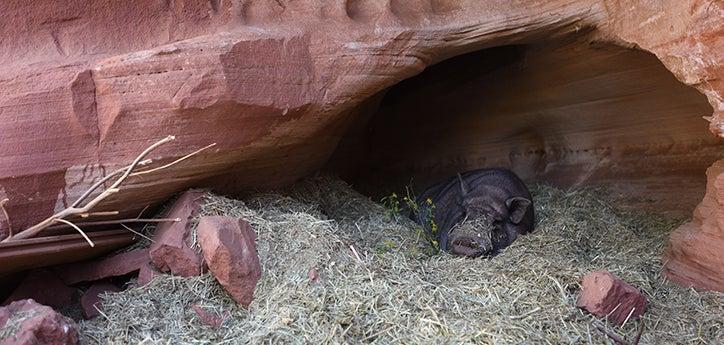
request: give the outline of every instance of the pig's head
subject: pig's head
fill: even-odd
[[[518,234],[526,232],[521,223],[532,202],[528,199],[523,197],[510,197],[502,190],[493,186],[470,192],[460,175],[459,180],[461,191],[459,203],[463,213],[463,220],[450,230],[448,237],[448,247],[453,254],[474,257],[485,255],[493,255],[510,244],[517,238]]]

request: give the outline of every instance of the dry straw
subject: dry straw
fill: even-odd
[[[209,275],[192,278],[164,276],[141,288],[105,296],[105,316],[81,325],[85,343],[200,344],[354,344],[358,343],[451,344],[603,344],[610,341],[594,325],[594,318],[574,307],[581,277],[590,270],[607,269],[643,290],[651,303],[641,344],[724,344],[724,299],[723,295],[680,288],[663,280],[660,274],[662,253],[668,233],[680,222],[655,215],[621,211],[605,201],[598,191],[564,191],[542,186],[533,189],[538,221],[536,232],[522,237],[494,259],[467,259],[433,253],[417,227],[405,220],[393,220],[385,209],[336,179],[325,177],[306,181],[283,193],[256,194],[240,201],[209,194],[203,212],[207,215],[227,215],[247,219],[258,233],[257,245],[264,272],[249,312],[238,307]],[[218,316],[229,315],[218,330],[202,324],[191,306],[195,304]],[[623,329],[611,329],[632,340],[637,331],[637,322],[629,322]],[[310,276],[318,275],[318,282],[310,281]]]

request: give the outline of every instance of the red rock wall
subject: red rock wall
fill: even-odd
[[[707,119],[710,123],[709,129],[720,141],[724,136],[724,56],[724,28],[721,24],[724,17],[724,6],[721,2],[692,1],[638,1],[634,3],[614,1],[606,1],[606,9],[615,15],[609,17],[606,29],[610,29],[618,39],[655,54],[680,81],[696,88],[707,97],[714,111]],[[668,277],[683,276],[678,281],[696,287],[724,291],[724,267],[721,250],[724,246],[724,223],[720,222],[724,211],[724,206],[705,198],[696,209],[710,209],[708,213],[694,213],[694,223],[684,225],[672,234],[670,245],[671,249],[666,261],[666,269]],[[724,175],[717,162],[707,171],[708,179],[707,190]],[[696,241],[685,243],[681,234],[701,239],[707,237],[706,241]],[[702,224],[713,224],[705,229]],[[691,265],[698,260],[701,264]]]
[[[724,215],[722,211],[724,207],[724,160],[719,160],[707,170],[708,181],[705,195],[703,200],[694,211],[694,217],[692,221],[683,225],[672,233],[665,263],[665,272],[667,277],[680,284],[715,290],[724,291],[724,255]]]
[[[129,216],[149,204],[158,204],[173,192],[195,185],[214,185],[222,188],[283,185],[317,169],[327,161],[346,128],[360,112],[355,108],[387,87],[421,72],[426,66],[457,55],[499,45],[534,42],[591,27],[597,28],[601,40],[650,51],[680,80],[705,94],[714,110],[709,130],[724,137],[724,113],[722,103],[722,3],[701,0],[633,1],[560,0],[556,1],[451,0],[369,1],[284,0],[192,1],[25,1],[0,1],[0,134],[0,199],[7,197],[13,228],[22,229],[68,204],[104,173],[130,161],[139,151],[170,133],[179,139],[155,152],[152,158],[163,163],[215,141],[218,147],[162,173],[137,178],[102,206]]]

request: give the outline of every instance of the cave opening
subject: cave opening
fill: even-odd
[[[632,207],[688,215],[704,195],[706,183],[705,170],[720,157],[722,146],[708,130],[702,116],[711,115],[712,109],[704,95],[678,81],[652,53],[594,41],[585,35],[538,43],[494,47],[449,58],[369,98],[356,111],[361,113],[342,138],[327,167],[367,194],[377,198],[409,186],[418,191],[438,179],[463,171],[487,167],[507,167],[528,183],[539,182],[561,187],[605,186]]]

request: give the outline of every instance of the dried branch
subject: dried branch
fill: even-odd
[[[91,247],[94,247],[95,245],[81,228],[71,222],[64,219],[58,219],[54,220],[68,225],[73,228],[82,235],[84,239],[88,242]]]
[[[137,176],[150,173],[164,169],[165,169],[183,161],[203,151],[216,145],[216,142],[206,146],[184,156],[174,161],[162,166],[142,171],[134,172],[129,176]]]
[[[167,137],[155,143],[142,152],[128,167],[121,177],[118,178],[111,186],[89,202],[83,207],[81,212],[73,212],[76,213],[86,213],[101,201],[112,194],[116,193],[120,184],[128,178],[134,168],[142,161],[145,156],[158,147],[170,141],[175,140],[175,136],[167,136]]]
[[[88,190],[71,205],[71,207],[76,207],[94,191],[113,177],[129,169],[131,165],[119,169],[104,177],[91,186]],[[182,157],[172,162],[162,166],[143,171],[135,172],[129,175],[132,177],[146,174],[164,169],[174,165],[195,155],[207,149],[216,145],[216,142],[206,146]],[[154,160],[148,159],[138,162],[137,166],[144,166],[152,163]]]
[[[6,199],[0,200],[0,209],[2,212],[5,218],[8,228],[8,235],[7,239],[13,236],[12,225],[10,220],[9,215],[5,208],[5,204],[10,200],[8,198],[4,198]]]
[[[148,240],[153,243],[155,242],[154,240],[147,236],[137,231],[136,231],[129,227],[124,224],[120,224],[122,227],[131,232],[135,234]]]
[[[94,216],[109,216],[118,215],[119,213],[119,211],[105,211],[101,212],[98,212],[84,213],[77,215],[80,216],[82,218],[88,218]]]
[[[644,322],[643,318],[641,318],[639,324],[639,330],[636,336],[632,342],[632,345],[638,345],[645,328]]]
[[[89,226],[108,225],[112,225],[128,223],[151,223],[174,222],[178,222],[182,220],[179,218],[130,218],[128,219],[107,220],[103,221],[77,222],[74,223],[79,226]],[[58,229],[67,228],[70,226],[62,225],[49,226],[48,229]]]
[[[632,342],[628,341],[621,336],[612,331],[607,330],[606,328],[599,324],[593,324],[597,329],[602,332],[618,345],[638,345],[644,330],[644,322],[642,318],[639,323],[639,329],[637,335]]]
[[[140,219],[141,217],[150,206],[151,205],[147,205],[141,210],[136,218],[136,219]]]
[[[68,216],[87,213],[100,202],[109,196],[119,191],[117,187],[129,176],[131,172],[143,159],[146,155],[159,146],[175,139],[175,136],[169,136],[150,146],[139,155],[126,169],[123,173],[112,185],[82,207],[77,207],[78,201],[73,205],[57,213],[35,225],[11,237],[6,238],[3,242],[8,241],[33,237],[52,224],[58,219],[64,218]],[[91,193],[86,193],[79,200],[85,199],[85,195]],[[90,188],[97,188],[95,185]]]
[[[175,139],[175,136],[169,136],[151,145],[138,155],[131,164],[123,168],[117,170],[95,183],[69,207],[58,212],[50,217],[27,229],[12,236],[6,238],[2,242],[28,238],[35,236],[43,230],[58,222],[63,223],[75,229],[83,234],[87,238],[77,225],[62,219],[71,216],[78,216],[101,215],[118,214],[105,212],[91,213],[91,209],[109,196],[119,191],[119,187],[125,180],[131,176],[136,176],[153,172],[172,166],[215,145],[215,143],[202,148],[163,166],[143,171],[133,172],[133,170],[139,166],[148,164],[153,161],[149,159],[144,160],[144,157],[160,146]],[[112,178],[117,175],[121,175],[107,188],[80,208],[79,205],[93,193],[93,192]],[[140,218],[129,220],[111,221],[115,223],[130,222],[137,222],[141,220]]]
[[[109,180],[115,176],[122,173],[127,170],[130,166],[125,167],[121,168],[104,177],[95,183],[82,195],[70,206],[72,207],[76,207],[84,200],[93,192],[98,188],[104,184]],[[141,166],[149,164],[153,161],[149,159],[138,163],[137,166]]]
[[[632,316],[634,312],[636,309],[637,308],[633,307],[628,314],[621,326],[623,328]]]
[[[617,344],[620,345],[632,345],[622,337],[612,331],[606,330],[603,326],[596,324],[595,326],[598,330],[602,332]]]

